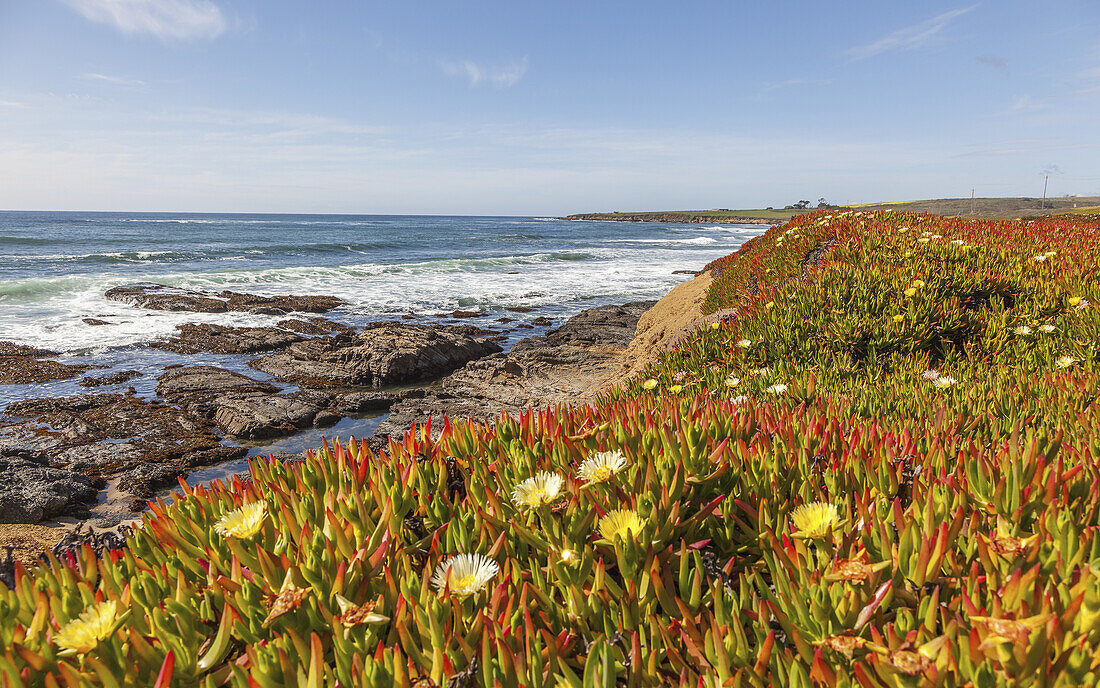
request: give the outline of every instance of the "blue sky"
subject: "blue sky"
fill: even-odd
[[[977,195],[1039,195],[1048,173],[1051,195],[1100,193],[1100,3],[1090,0],[947,2],[479,2],[394,2],[270,0],[0,0],[0,208],[157,211],[554,214],[585,210],[759,207],[821,197],[843,202]]]

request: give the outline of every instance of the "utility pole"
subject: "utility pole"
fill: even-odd
[[[1045,202],[1047,194],[1047,184],[1049,179],[1049,175],[1045,175],[1044,180],[1044,186],[1043,199],[1042,203],[1041,208],[1045,209]]]

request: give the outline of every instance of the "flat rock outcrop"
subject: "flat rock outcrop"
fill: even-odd
[[[314,317],[306,319],[295,318],[283,320],[276,323],[276,327],[306,335],[318,335],[339,333],[354,334],[354,327],[320,317]]]
[[[41,349],[6,341],[0,341],[0,384],[18,384],[39,383],[53,380],[66,379],[81,375],[91,367],[86,365],[70,365],[43,359],[47,357],[58,356],[57,352]]]
[[[111,394],[83,394],[64,398],[23,400],[9,404],[3,412],[10,416],[33,419],[8,424],[0,428],[0,451],[16,449],[47,457],[51,466],[81,473],[95,481],[111,476],[123,476],[122,486],[137,497],[149,497],[157,487],[168,484],[191,467],[216,463],[244,456],[246,448],[223,446],[210,421],[187,414],[177,408],[131,395]]]
[[[134,378],[143,376],[141,372],[132,370],[126,370],[103,376],[97,377],[88,376],[80,380],[78,384],[84,387],[95,387],[111,385],[123,384]]]
[[[183,354],[209,353],[228,354],[245,354],[280,349],[305,339],[302,335],[284,330],[277,327],[231,327],[214,324],[195,324],[189,323],[177,326],[178,334],[166,341],[150,343],[151,347]]]
[[[503,412],[518,413],[529,407],[538,408],[561,402],[581,403],[589,399],[617,375],[622,366],[622,352],[632,339],[639,318],[655,302],[637,302],[586,310],[545,335],[523,339],[507,354],[497,354],[471,362],[427,389],[424,397],[400,400],[391,407],[389,417],[378,427],[377,436],[400,437],[414,422],[423,423],[431,417],[433,428],[441,428],[443,414],[453,419],[468,417],[492,422]]]
[[[388,321],[370,324],[356,335],[343,334],[330,337],[320,337],[293,344],[280,352],[251,361],[250,365],[279,379],[319,388],[332,387],[371,386],[376,387],[432,378],[444,375],[471,361],[503,350],[498,344],[453,328]]]
[[[152,283],[139,283],[111,288],[105,292],[106,298],[139,307],[155,310],[219,313],[235,311],[277,315],[295,312],[324,313],[344,304],[343,300],[333,296],[277,296],[269,297],[229,291],[205,292]]]
[[[74,471],[50,467],[46,456],[32,451],[8,449],[0,451],[0,523],[31,523],[59,515],[79,515],[87,510],[85,504],[95,498],[96,490],[87,476]]]

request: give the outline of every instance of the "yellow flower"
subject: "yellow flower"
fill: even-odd
[[[916,288],[910,287],[911,288],[907,288],[904,292],[905,296],[910,297],[914,296],[917,292]]]
[[[600,483],[608,480],[627,465],[627,460],[621,451],[600,452],[593,454],[585,459],[578,469],[577,477],[588,483]]]
[[[918,238],[918,242],[924,244],[929,243],[930,239],[927,237],[923,237],[919,239]]]
[[[774,306],[774,301],[767,301],[769,302],[765,303],[765,308],[770,309]]]
[[[499,572],[499,566],[495,561],[481,554],[459,554],[438,565],[431,580],[432,585],[441,593],[447,588],[453,597],[464,597],[475,594],[483,589]]]
[[[892,318],[894,322],[901,322],[904,320],[904,316],[900,314],[895,314]]]
[[[717,330],[721,327],[719,322],[715,322],[710,325],[711,330]]]
[[[833,527],[839,524],[840,518],[836,505],[820,502],[808,503],[795,509],[791,514],[791,518],[797,530],[794,534],[795,537],[820,538],[828,536],[831,532]]]
[[[921,288],[925,286],[925,282],[923,280],[915,279],[912,283],[913,287],[917,288],[917,289]]]
[[[552,503],[561,496],[561,491],[565,481],[559,474],[543,471],[519,484],[513,491],[513,502],[520,506],[529,507],[536,507]]]
[[[636,536],[642,532],[643,523],[634,510],[613,510],[601,519],[599,523],[599,531],[602,538],[612,542],[617,538],[627,539],[632,534]]]
[[[677,384],[669,387],[669,392],[673,394],[679,394],[683,389],[682,385]]]
[[[731,376],[726,378],[725,383],[726,387],[735,387],[740,384],[740,379],[736,377]]]
[[[117,603],[113,600],[92,605],[83,611],[76,620],[71,621],[54,634],[54,641],[61,650],[59,654],[67,655],[90,652],[102,640],[110,636],[114,632],[117,619]]]
[[[642,385],[643,389],[648,390],[652,390],[657,386],[658,382],[656,379],[651,378],[644,381]]]
[[[1081,301],[1083,297],[1077,296],[1073,296],[1075,297],[1070,297],[1067,301],[1068,305],[1076,307]]]
[[[267,506],[265,501],[259,501],[250,503],[227,513],[215,524],[214,528],[217,533],[224,537],[233,537],[243,539],[251,538],[260,531],[267,513]]]

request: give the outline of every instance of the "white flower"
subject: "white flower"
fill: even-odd
[[[520,506],[531,507],[537,507],[552,503],[561,495],[561,490],[564,484],[564,479],[559,474],[544,471],[538,473],[534,476],[525,480],[516,487],[513,492],[513,502]]]
[[[776,394],[780,394],[786,392],[788,388],[787,384],[776,384],[767,388],[765,391],[769,393]]]
[[[965,245],[965,241],[959,239],[955,239],[950,242],[951,244],[956,245]]]
[[[1014,329],[1014,333],[1017,335],[1024,336],[1032,334],[1032,329],[1027,326],[1019,326]]]
[[[1039,330],[1045,333],[1050,333],[1055,331],[1056,327],[1051,324],[1046,324],[1039,326]]]
[[[1079,310],[1084,310],[1090,307],[1089,301],[1083,298],[1078,301],[1074,307]]]
[[[771,373],[771,369],[767,367],[763,367],[752,370],[750,374],[755,377],[760,377],[769,375]]]
[[[752,347],[752,341],[748,339],[740,339],[736,345],[740,348],[746,349]]]
[[[1033,261],[1036,262],[1044,262],[1047,260],[1047,256],[1043,255],[1037,255],[1033,257]]]
[[[747,395],[738,395],[738,396],[731,398],[729,401],[733,404],[737,405],[745,403],[747,400]]]
[[[1058,358],[1056,362],[1057,367],[1063,369],[1068,368],[1072,366],[1078,362],[1078,359],[1072,356],[1065,355]]]
[[[735,387],[740,384],[740,379],[736,377],[731,376],[726,378],[725,383],[726,387]]]
[[[942,237],[942,235],[938,234],[932,234],[931,237],[933,239],[941,239]]]
[[[600,483],[608,480],[627,465],[627,459],[619,450],[605,452],[597,452],[586,458],[578,468],[577,477],[588,483]]]
[[[922,236],[929,237],[933,236],[933,233],[929,231],[924,231],[923,233],[922,231]]]
[[[464,597],[480,592],[499,571],[499,566],[495,561],[481,554],[459,554],[438,565],[431,580],[431,584],[441,593],[446,589],[450,590],[451,595],[457,597]]]
[[[939,371],[932,369],[928,369],[923,372],[922,375],[923,378],[930,381],[934,381],[940,377]]]
[[[949,376],[941,375],[931,382],[938,389],[947,389],[956,385],[957,384],[957,380]]]

